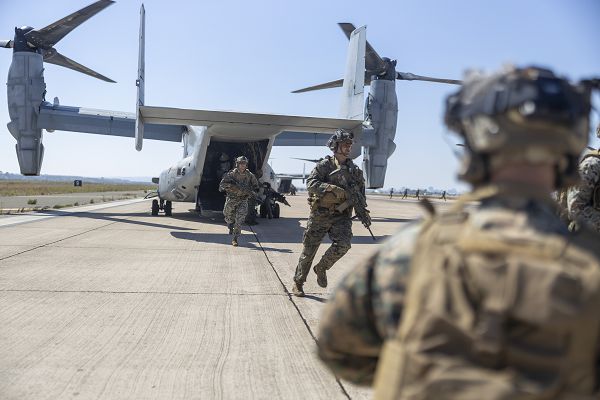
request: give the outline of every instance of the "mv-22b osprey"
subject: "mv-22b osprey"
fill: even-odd
[[[299,92],[343,86],[340,118],[327,118],[171,108],[145,105],[144,41],[145,13],[143,4],[140,11],[139,54],[136,113],[94,110],[45,102],[44,61],[69,68],[108,82],[112,80],[60,54],[53,46],[72,30],[115,1],[100,0],[38,31],[30,27],[15,28],[14,40],[0,41],[0,47],[13,48],[13,57],[8,77],[8,105],[10,120],[7,127],[17,141],[16,150],[22,175],[39,175],[43,157],[42,130],[60,130],[135,138],[135,149],[142,150],[143,139],[183,142],[183,158],[160,174],[158,181],[158,200],[154,200],[152,210],[155,216],[161,208],[170,216],[173,202],[195,202],[197,211],[222,211],[225,197],[218,190],[222,161],[244,154],[249,160],[249,169],[256,172],[260,182],[269,182],[275,189],[277,177],[267,162],[272,146],[313,146],[324,145],[333,131],[341,128],[353,132],[355,139],[353,159],[362,154],[367,188],[383,187],[388,159],[394,151],[397,117],[396,80],[421,80],[456,84],[460,81],[431,78],[395,71],[395,61],[380,57],[366,40],[366,26],[355,29],[352,24],[339,24],[350,41],[344,79],[295,91]],[[365,105],[364,84],[370,84],[370,91]]]

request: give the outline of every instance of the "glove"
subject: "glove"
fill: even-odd
[[[344,189],[336,185],[330,184],[329,184],[326,189],[327,190],[324,191],[333,193],[336,197],[337,199],[342,201],[346,199],[346,193]]]

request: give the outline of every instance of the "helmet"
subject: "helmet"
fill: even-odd
[[[340,143],[350,141],[348,142],[353,142],[354,137],[352,133],[342,129],[337,129],[333,136],[328,140],[327,145],[332,151],[336,151]]]
[[[226,153],[222,153],[219,158],[220,161],[223,162],[229,161],[229,157]]]
[[[240,163],[244,163],[248,164],[248,159],[244,156],[240,156],[236,158],[235,162],[236,166]]]
[[[464,138],[466,152],[459,177],[475,185],[488,180],[490,171],[504,164],[519,161],[534,163],[551,161],[555,164],[557,172],[556,187],[569,186],[578,180],[577,161],[588,142],[590,102],[591,90],[583,85],[573,85],[563,78],[558,77],[550,70],[534,67],[529,67],[521,69],[510,68],[491,75],[472,74],[466,78],[460,90],[446,99],[445,122],[449,129],[456,132]]]

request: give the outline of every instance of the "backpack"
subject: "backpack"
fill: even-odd
[[[492,399],[592,399],[596,386],[595,365],[598,361],[598,342],[600,335],[600,268],[598,255],[591,251],[598,242],[598,237],[589,231],[580,232],[574,245],[571,236],[555,234],[532,235],[526,218],[521,219],[509,210],[496,210],[489,220],[498,224],[499,228],[491,229],[474,221],[482,216],[481,211],[469,214],[460,207],[457,211],[431,218],[422,229],[413,255],[404,311],[396,336],[385,342],[377,368],[375,380],[375,399],[454,399],[467,400]]]

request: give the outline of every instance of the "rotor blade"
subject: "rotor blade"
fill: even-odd
[[[114,3],[114,0],[100,0],[59,20],[39,30],[35,30],[28,32],[25,36],[28,42],[37,47],[47,49],[53,46],[65,36],[78,26],[105,8]]]
[[[459,80],[445,79],[428,77],[424,76],[417,75],[410,73],[401,72],[397,72],[397,80],[411,80],[426,81],[439,83],[443,83],[461,85],[463,81]]]
[[[293,91],[291,92],[294,93],[299,93],[317,90],[325,89],[329,88],[342,87],[343,85],[343,79],[338,79],[340,80],[337,80],[321,84]]]
[[[371,71],[380,71],[385,70],[385,63],[367,40],[366,44],[365,59],[365,69]],[[357,28],[351,23],[338,23],[338,24],[345,34],[348,39],[350,39],[350,34]]]
[[[291,93],[299,93],[317,90],[339,87],[343,87],[343,79],[333,81],[326,83],[313,86],[297,90]],[[371,80],[372,76],[367,70],[365,73],[365,86],[371,85]]]
[[[13,46],[13,40],[0,40],[0,47],[7,48],[12,48]]]
[[[111,79],[104,76],[64,56],[54,49],[51,51],[44,53],[44,62],[45,62],[65,67],[91,76],[102,80],[108,82],[117,83]]]
[[[310,162],[315,163],[319,162],[322,159],[314,159],[298,158],[292,157],[292,159],[301,160]]]

